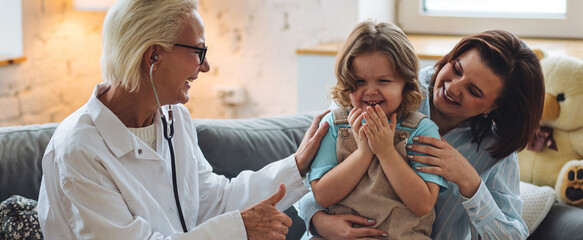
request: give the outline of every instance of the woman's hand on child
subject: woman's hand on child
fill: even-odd
[[[294,156],[296,161],[296,164],[301,175],[304,176],[310,169],[311,164],[320,146],[321,140],[328,130],[329,126],[328,122],[325,122],[320,125],[319,124],[324,116],[330,111],[328,110],[315,116],[309,128],[306,132]]]
[[[420,153],[427,154],[427,156],[417,155],[409,155],[413,157],[411,160],[421,163],[427,164],[433,166],[420,166],[416,168],[418,171],[422,172],[435,174],[441,176],[447,180],[458,185],[461,195],[467,198],[471,198],[478,189],[481,182],[481,179],[473,166],[469,163],[465,157],[461,154],[444,139],[438,139],[431,137],[418,136],[413,138],[413,141],[417,143],[426,144],[427,145],[412,144],[407,147],[412,151]]]
[[[327,239],[337,239],[341,240],[348,239],[379,239],[379,237],[388,237],[387,233],[381,230],[363,227],[357,228],[352,226],[354,225],[369,226],[374,224],[375,222],[363,217],[350,214],[330,215],[323,211],[319,211],[314,214],[312,221],[316,229],[321,236]]]
[[[396,125],[396,113],[392,113],[390,123],[389,123],[385,113],[380,106],[376,105],[375,104],[374,109],[370,106],[366,108],[366,112],[363,114],[366,121],[364,125],[364,129],[366,136],[368,140],[368,144],[374,154],[378,156],[382,156],[389,153],[391,151],[397,151],[393,148],[386,146],[393,146],[395,129]]]

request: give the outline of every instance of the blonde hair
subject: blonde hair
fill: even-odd
[[[388,58],[393,66],[394,71],[406,82],[403,91],[403,99],[401,104],[397,110],[398,116],[403,116],[410,112],[416,111],[421,103],[423,96],[417,81],[418,60],[412,45],[402,30],[392,23],[375,23],[371,21],[365,21],[357,25],[353,30],[340,50],[336,60],[336,71],[337,83],[331,92],[332,99],[340,106],[348,109],[352,108],[349,95],[356,90],[357,86],[352,63],[354,58],[364,54],[377,52],[382,54]]]
[[[118,0],[111,8],[106,15],[103,27],[103,51],[100,59],[104,80],[132,92],[139,90],[140,81],[148,71],[142,66],[143,55],[150,46],[158,45],[167,50],[172,47],[181,30],[183,24],[187,16],[197,9],[197,0]]]

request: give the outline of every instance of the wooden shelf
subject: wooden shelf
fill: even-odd
[[[18,63],[22,62],[26,60],[26,57],[18,57],[4,58],[0,57],[0,66],[9,65]]]
[[[296,52],[298,54],[322,55],[327,55],[336,56],[342,44],[342,42],[331,42],[329,43],[324,43],[309,47],[297,49]]]
[[[411,34],[407,35],[415,48],[420,59],[431,59],[435,60],[440,58],[451,50],[459,41],[463,36],[428,35],[427,35]],[[541,49],[548,54],[559,54],[577,57],[583,59],[583,39],[552,39],[530,38],[521,38],[529,47]],[[331,42],[310,47],[298,49],[295,53],[299,54],[328,55],[335,56],[343,43],[341,42]]]

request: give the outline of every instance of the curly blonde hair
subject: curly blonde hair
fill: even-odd
[[[347,109],[351,109],[350,93],[354,92],[357,86],[352,63],[355,57],[368,53],[379,52],[388,58],[397,74],[406,82],[403,91],[403,99],[401,104],[396,111],[399,116],[403,116],[410,112],[416,111],[421,103],[423,96],[417,80],[418,62],[417,56],[412,45],[402,30],[392,23],[375,23],[371,21],[365,21],[357,25],[353,30],[340,50],[337,56],[335,70],[337,81],[336,86],[332,88],[331,95],[333,100],[340,106]]]

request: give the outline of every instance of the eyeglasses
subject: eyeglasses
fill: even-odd
[[[182,47],[197,50],[201,52],[197,53],[199,57],[200,65],[202,65],[205,58],[208,47],[206,46],[205,46],[202,48],[194,46],[192,46],[181,44],[176,43],[173,45]]]

